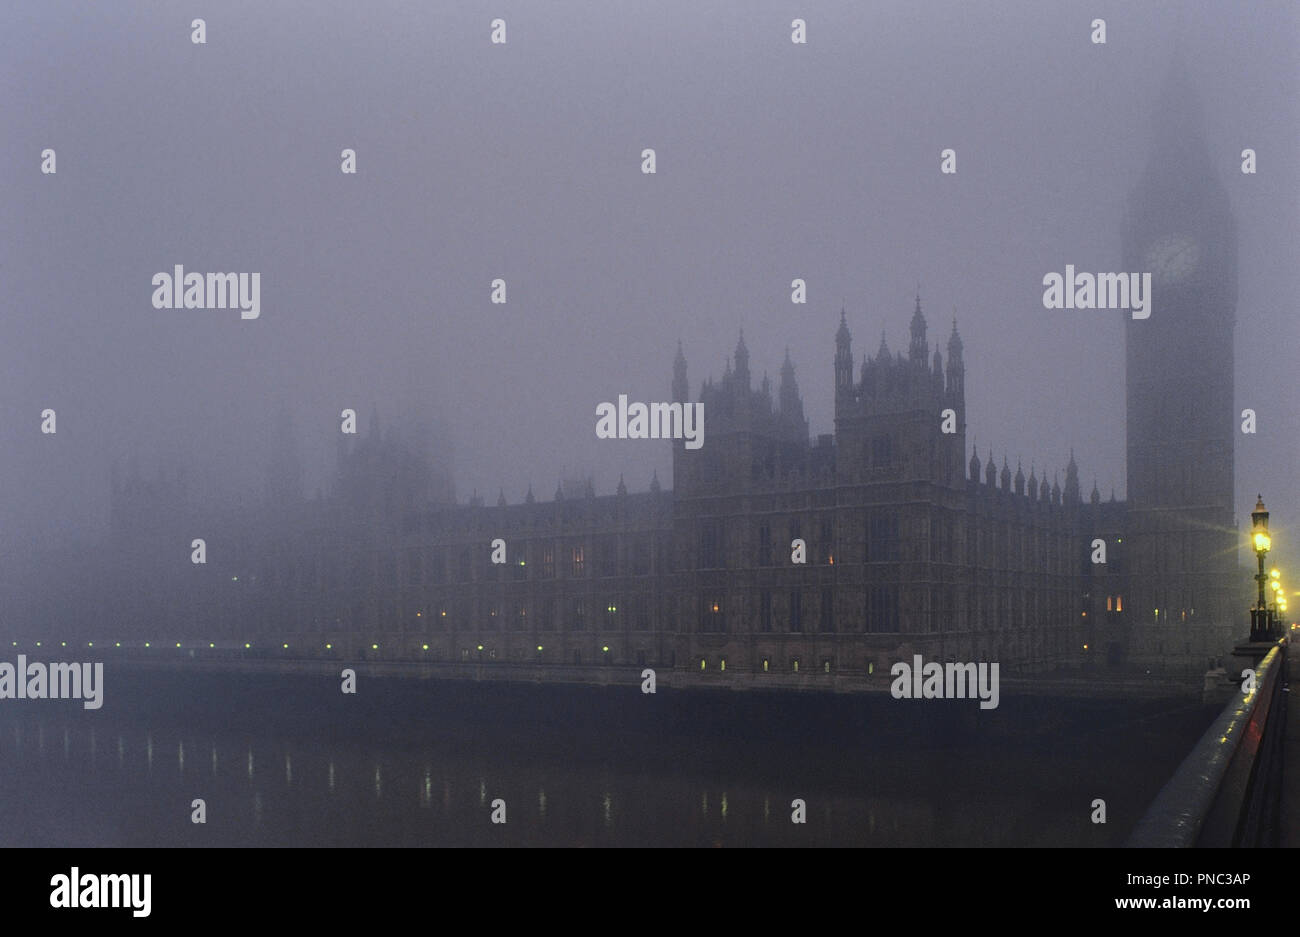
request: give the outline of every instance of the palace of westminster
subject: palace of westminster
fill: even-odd
[[[10,630],[50,633],[56,625],[84,644],[243,652],[350,660],[424,660],[446,667],[517,668],[529,678],[585,679],[612,668],[657,668],[685,681],[737,686],[887,687],[890,664],[900,660],[999,661],[1004,675],[1085,668],[1200,673],[1244,635],[1250,581],[1238,571],[1233,496],[1233,326],[1236,302],[1236,233],[1228,201],[1201,137],[1193,96],[1176,85],[1155,113],[1155,150],[1130,199],[1122,230],[1122,270],[1152,271],[1159,301],[1150,320],[1126,319],[1127,499],[1082,490],[1073,454],[1063,470],[1029,469],[972,452],[965,434],[967,367],[957,326],[933,348],[918,297],[905,351],[892,352],[883,339],[876,353],[855,365],[848,319],[841,313],[833,348],[834,433],[811,438],[789,355],[774,392],[765,377],[756,389],[742,335],[725,374],[692,397],[679,345],[667,400],[704,402],[708,443],[693,451],[678,440],[643,444],[673,447],[673,485],[595,496],[590,482],[563,483],[550,500],[457,502],[447,476],[373,421],[339,447],[337,478],[327,495],[304,499],[294,453],[275,456],[267,502],[249,515],[194,519],[178,480],[113,479],[110,548],[81,571],[70,557],[41,609],[11,607]],[[196,536],[206,536],[207,563],[192,564],[187,550]],[[806,562],[792,563],[793,540],[806,544]],[[506,563],[491,562],[496,539],[504,540]],[[954,411],[956,432],[943,432],[941,413]],[[1092,562],[1096,539],[1105,540],[1105,563]]]

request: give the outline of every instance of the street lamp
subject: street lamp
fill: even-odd
[[[1265,571],[1265,558],[1271,546],[1271,540],[1268,533],[1268,522],[1269,514],[1259,494],[1255,508],[1252,514],[1252,543],[1258,559],[1258,573],[1255,578],[1258,585],[1257,605],[1251,610],[1251,642],[1270,640],[1272,631],[1270,616],[1265,599],[1265,584],[1271,577]]]

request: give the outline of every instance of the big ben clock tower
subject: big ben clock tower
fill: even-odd
[[[1237,238],[1228,199],[1204,140],[1200,105],[1177,54],[1153,119],[1154,139],[1147,166],[1129,201],[1123,235],[1123,270],[1151,273],[1150,317],[1126,320],[1127,463],[1128,518],[1125,550],[1130,596],[1126,603],[1129,663],[1155,670],[1204,671],[1210,658],[1224,655],[1241,629],[1241,610],[1233,607],[1237,535],[1233,521],[1235,431],[1233,334],[1237,296]]]

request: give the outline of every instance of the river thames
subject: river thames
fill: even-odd
[[[104,708],[88,712],[76,701],[12,701],[0,708],[0,843],[6,846],[1117,846],[1219,710],[1190,700],[1107,701],[1004,696],[998,710],[980,712],[976,701],[909,701],[881,695],[857,696],[662,689],[648,696],[636,686],[576,687],[362,678],[356,696],[343,696],[337,679],[299,675],[136,672],[109,673]],[[1092,823],[1095,799],[1105,800],[1107,823]],[[195,799],[203,799],[206,823],[192,823]],[[805,823],[792,822],[796,799],[804,802]]]

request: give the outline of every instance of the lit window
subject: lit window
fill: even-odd
[[[768,658],[762,658],[762,669],[764,673],[769,672],[769,668],[770,662]]]
[[[831,663],[828,659],[823,661],[823,665],[824,673],[830,673],[831,667]]]
[[[706,662],[705,658],[700,658],[700,668],[703,672],[706,668]]]
[[[795,658],[792,662],[792,666],[793,672],[797,673],[799,669],[799,659]]]
[[[1108,595],[1107,600],[1106,610],[1109,612],[1114,610],[1113,606],[1114,604],[1114,597]]]
[[[867,671],[869,675],[874,673],[874,661],[870,661],[872,662],[868,662],[868,667]]]
[[[726,661],[723,657],[720,661],[720,671],[725,671],[726,667]]]
[[[1116,606],[1115,610],[1118,612],[1123,612],[1122,600],[1122,596],[1116,596]]]

